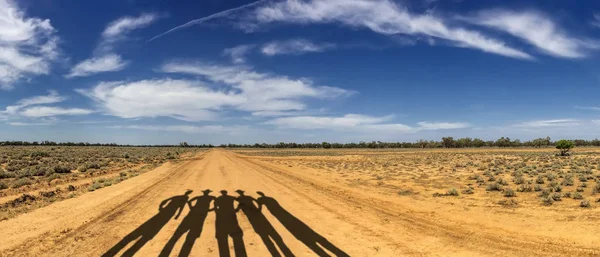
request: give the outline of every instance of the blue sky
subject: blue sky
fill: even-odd
[[[600,126],[600,72],[597,59],[600,48],[600,1],[509,1],[441,0],[417,1],[361,0],[167,1],[100,1],[0,0],[0,140],[39,140],[109,142],[136,144],[203,143],[308,142],[335,141],[339,142],[380,140],[389,141],[439,140],[442,136],[477,137],[490,140],[505,136],[526,140],[539,137],[592,139],[597,137]]]

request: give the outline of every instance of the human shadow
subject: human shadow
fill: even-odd
[[[241,210],[246,215],[254,230],[260,237],[272,256],[278,257],[282,256],[274,245],[277,244],[277,245],[285,257],[289,257],[294,256],[281,237],[263,214],[259,210],[254,203],[257,200],[250,196],[245,195],[243,190],[237,190],[236,192],[240,195],[237,197],[238,205],[237,210]]]
[[[158,234],[159,231],[170,221],[173,216],[177,219],[188,201],[189,195],[194,191],[188,190],[182,195],[176,196],[163,200],[159,206],[159,213],[158,213],[123,238],[123,239],[102,255],[106,257],[111,256],[115,256],[130,243],[139,238],[139,240],[132,246],[124,252],[122,256],[132,256],[136,253],[147,243]]]
[[[195,242],[200,236],[203,229],[204,222],[209,212],[214,210],[214,208],[210,208],[210,204],[217,198],[208,194],[213,191],[207,189],[203,191],[203,195],[192,198],[187,203],[190,209],[189,213],[182,221],[162,250],[159,256],[169,256],[178,240],[186,233],[187,233],[185,240],[178,256],[189,256]]]
[[[229,249],[228,238],[231,237],[233,241],[234,251],[236,257],[245,257],[247,256],[243,238],[243,232],[239,225],[236,214],[237,211],[234,205],[236,198],[228,195],[226,190],[221,190],[221,196],[216,198],[215,202],[216,224],[215,222],[216,235],[219,251],[221,257],[229,257],[230,253]]]
[[[334,245],[325,238],[316,232],[303,222],[284,209],[274,198],[265,196],[264,192],[256,192],[261,196],[256,200],[259,206],[258,208],[260,212],[263,206],[266,206],[272,215],[277,218],[282,225],[297,239],[303,243],[319,256],[324,257],[331,256],[322,248],[324,248],[332,253],[336,256],[349,256],[348,254]]]

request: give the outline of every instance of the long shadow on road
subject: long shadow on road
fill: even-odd
[[[193,191],[189,190],[184,194],[172,197],[161,202],[158,213],[126,236],[110,249],[102,255],[106,257],[115,256],[131,243],[134,244],[124,252],[122,256],[132,256],[157,235],[162,228],[173,218],[177,219],[186,205],[190,208],[188,215],[183,219],[160,253],[161,257],[169,256],[180,239],[186,235],[178,256],[189,256],[196,241],[200,236],[203,229],[205,220],[211,211],[214,211],[216,216],[215,225],[216,238],[220,257],[230,257],[229,237],[232,238],[234,253],[236,257],[247,257],[243,236],[243,232],[238,222],[237,212],[241,211],[245,214],[252,226],[255,233],[259,235],[271,255],[275,257],[291,257],[295,256],[285,243],[280,235],[262,212],[263,206],[297,239],[313,251],[317,256],[324,257],[332,256],[326,250],[338,257],[345,257],[349,255],[334,245],[303,222],[284,209],[274,198],[267,196],[261,192],[256,192],[261,196],[257,199],[244,194],[244,190],[237,190],[239,197],[230,196],[225,190],[220,191],[221,195],[216,197],[210,195],[211,190],[203,190],[203,195],[189,199],[189,195]],[[214,207],[210,208],[212,202]]]
[[[110,256],[115,256],[130,243],[138,239],[139,239],[136,243],[124,252],[122,256],[132,256],[136,253],[147,243],[158,234],[159,231],[170,221],[173,216],[177,219],[188,201],[189,195],[193,192],[189,189],[185,194],[172,197],[162,201],[159,207],[159,213],[151,218],[129,234],[105,253],[101,256],[109,257]]]
[[[267,219],[254,204],[257,200],[250,196],[245,195],[243,190],[236,190],[240,197],[236,197],[239,204],[237,209],[241,211],[246,215],[254,230],[260,237],[272,256],[276,257],[280,257],[281,255],[275,246],[275,243],[283,253],[284,257],[289,257],[294,256],[281,237]]]
[[[190,210],[187,216],[182,221],[170,239],[164,247],[159,255],[159,256],[164,257],[169,256],[178,240],[186,233],[187,233],[185,240],[179,254],[181,257],[190,255],[193,246],[195,242],[200,236],[203,228],[204,222],[208,214],[208,212],[214,210],[210,208],[210,203],[217,198],[208,194],[212,191],[207,189],[202,192],[205,193],[201,196],[195,197],[189,200],[188,203]]]
[[[349,255],[334,245],[325,238],[316,232],[303,222],[294,216],[281,206],[274,198],[266,196],[264,193],[260,191],[256,193],[262,196],[257,199],[259,206],[259,210],[262,210],[262,206],[266,206],[273,216],[277,218],[284,227],[297,239],[303,243],[319,256],[324,257],[330,256],[323,248],[327,249],[336,256],[349,256]]]

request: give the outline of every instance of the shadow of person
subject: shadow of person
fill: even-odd
[[[167,224],[174,215],[177,220],[188,200],[190,195],[193,191],[189,190],[185,192],[185,194],[176,196],[163,200],[159,206],[159,213],[148,220],[126,236],[119,242],[101,256],[114,256],[131,242],[139,238],[137,242],[122,254],[122,256],[132,256],[142,248],[149,241],[156,236],[163,226]]]
[[[275,246],[276,243],[280,250],[281,249],[283,255],[287,257],[294,256],[281,237],[263,214],[259,210],[255,205],[256,199],[250,196],[245,195],[243,190],[237,190],[238,195],[237,200],[239,202],[237,210],[241,209],[244,214],[246,215],[254,230],[260,237],[272,256],[280,257],[281,255]]]
[[[307,225],[284,209],[274,198],[265,196],[264,192],[256,192],[261,196],[256,200],[259,206],[259,211],[262,211],[262,206],[266,206],[273,216],[277,218],[284,227],[297,239],[303,243],[319,256],[324,257],[331,256],[320,247],[322,247],[328,250],[336,256],[349,256],[349,255],[334,245],[325,238],[316,232]]]
[[[178,240],[186,233],[187,233],[185,240],[178,256],[189,256],[195,242],[200,236],[203,229],[204,222],[209,211],[215,210],[210,208],[210,204],[217,198],[208,194],[213,191],[207,189],[203,191],[203,195],[190,199],[187,203],[190,209],[190,211],[186,217],[182,221],[170,239],[166,244],[159,255],[160,256],[169,256]]]
[[[221,196],[216,198],[215,203],[216,220],[215,224],[216,232],[216,237],[220,254],[221,257],[229,257],[230,255],[228,240],[228,237],[231,237],[233,241],[234,251],[236,257],[245,257],[247,256],[243,239],[243,232],[239,225],[236,214],[236,210],[234,207],[235,197],[227,195],[227,190],[221,190]]]

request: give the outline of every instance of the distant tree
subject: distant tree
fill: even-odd
[[[181,142],[179,145],[182,147],[187,147],[190,145],[186,142]]]
[[[456,146],[456,141],[452,138],[454,137],[443,137],[442,140],[442,146],[445,148],[452,148]]]
[[[564,140],[560,140],[555,143],[556,148],[559,149],[559,155],[562,156],[566,156],[570,155],[570,151],[574,146],[574,145],[573,141],[562,139]]]
[[[330,149],[332,146],[330,143],[326,142],[322,142],[322,147],[325,149]]]

